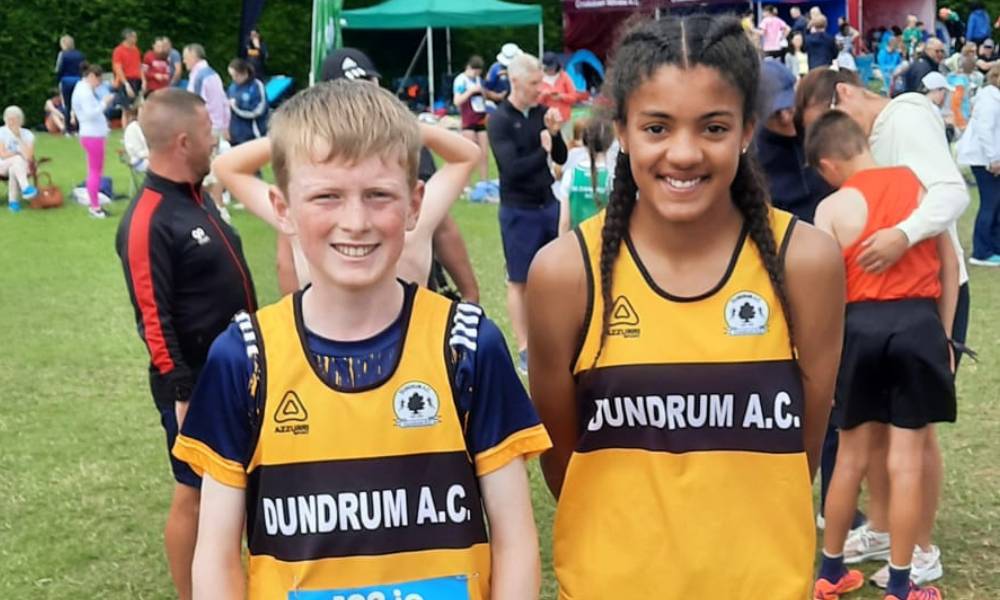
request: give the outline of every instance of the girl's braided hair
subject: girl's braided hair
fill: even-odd
[[[759,92],[760,66],[759,55],[736,18],[697,15],[688,17],[671,17],[657,21],[647,21],[628,30],[621,39],[606,84],[613,106],[614,119],[623,127],[626,121],[628,97],[661,66],[672,65],[686,69],[699,65],[714,68],[743,94],[744,123],[749,123],[756,113]],[[730,188],[732,200],[746,222],[750,238],[757,247],[787,322],[791,339],[792,328],[785,286],[783,265],[771,226],[769,198],[757,163],[752,153],[740,155],[737,172]],[[620,152],[615,167],[614,187],[611,192],[602,233],[600,272],[603,312],[600,345],[594,360],[595,366],[601,354],[607,334],[612,306],[612,289],[613,269],[637,199],[637,189],[627,154]]]

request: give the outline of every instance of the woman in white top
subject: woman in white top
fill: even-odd
[[[1000,64],[988,70],[985,85],[976,96],[968,126],[957,144],[957,159],[960,164],[970,166],[975,177],[979,192],[980,202],[973,233],[973,248],[969,263],[982,266],[1000,266],[1000,236],[996,235],[1000,216],[1000,87]]]
[[[3,110],[3,125],[0,129],[0,174],[8,177],[8,194],[9,210],[14,213],[20,212],[20,199],[31,200],[38,193],[29,181],[30,164],[34,156],[34,135],[23,127],[24,115],[20,107],[11,105]]]
[[[100,206],[98,195],[103,169],[106,139],[109,129],[104,112],[113,99],[113,94],[108,94],[99,100],[96,91],[101,82],[102,70],[98,64],[84,66],[83,77],[74,87],[71,105],[79,126],[79,139],[87,157],[88,171],[86,186],[90,203],[89,214],[95,218],[107,218],[107,213]]]

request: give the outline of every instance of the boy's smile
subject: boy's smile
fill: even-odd
[[[422,184],[411,186],[406,170],[395,156],[373,156],[352,163],[337,158],[322,162],[306,159],[295,161],[291,166],[288,188],[289,200],[275,198],[275,206],[285,232],[298,237],[316,284],[322,281],[335,286],[355,289],[367,287],[396,276],[397,265],[405,243],[405,234],[415,226],[422,197]]]

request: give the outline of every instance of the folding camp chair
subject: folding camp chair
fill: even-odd
[[[134,197],[142,183],[144,175],[141,173],[135,170],[129,159],[128,155],[124,148],[119,148],[117,151],[117,155],[120,161],[129,172],[129,197]]]

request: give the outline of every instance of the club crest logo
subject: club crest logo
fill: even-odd
[[[758,294],[744,290],[732,296],[726,303],[724,316],[728,335],[738,336],[761,335],[767,333],[769,320],[769,307],[766,301]]]
[[[405,384],[398,389],[394,396],[393,407],[396,418],[395,425],[402,428],[425,427],[432,426],[440,422],[439,412],[440,408],[438,397],[433,388],[423,382],[411,382]]]

